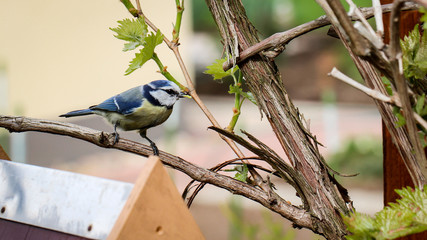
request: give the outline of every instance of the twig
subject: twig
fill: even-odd
[[[392,99],[389,97],[379,92],[365,86],[347,76],[334,67],[330,73],[328,74],[331,76],[346,83],[363,92],[369,96],[375,99],[388,103],[393,103]]]
[[[359,21],[354,24],[354,27],[359,30],[359,34],[360,33],[372,43],[376,48],[381,49],[385,46],[382,40],[382,37],[378,37],[378,36],[372,28],[368,22],[354,2],[351,0],[346,0],[349,5],[354,11],[355,15],[359,18],[360,22]],[[355,26],[359,25],[359,29]],[[374,12],[375,14],[375,10],[374,8]],[[362,31],[361,33],[361,29],[363,29]]]
[[[255,187],[224,175],[213,172],[195,165],[181,158],[162,151],[159,151],[159,157],[164,164],[169,166],[184,173],[195,180],[208,183],[227,190],[232,193],[240,195],[257,202],[269,209],[296,223],[301,227],[312,228],[311,216],[304,210],[290,204],[285,201],[271,204],[270,196],[265,192]],[[48,120],[8,116],[0,115],[0,127],[4,128],[12,132],[19,132],[34,131],[67,136],[83,140],[104,148],[113,148],[145,157],[152,153],[151,147],[132,141],[122,138],[115,144],[113,144],[115,135],[111,133],[107,133],[80,126],[73,124]]]
[[[330,73],[328,74],[331,76],[346,83],[355,88],[363,92],[374,99],[402,108],[402,105],[398,97],[390,97],[385,95],[378,91],[372,89],[363,85],[347,76],[334,67]],[[420,116],[417,113],[412,111],[414,119],[415,119],[418,124],[427,129],[427,121],[426,121]]]
[[[187,196],[191,189],[195,186],[196,180],[191,180],[187,185],[184,190],[182,194],[183,199],[187,199],[187,206],[189,209],[198,193],[203,189],[206,184],[207,183],[201,182],[197,183],[197,185],[196,189],[192,192],[191,196],[187,198]],[[240,165],[243,163],[236,163],[237,161],[241,162],[243,160],[258,160],[265,161],[261,159],[254,157],[248,157],[244,159],[241,159],[238,158],[226,161],[219,164],[214,167],[209,169],[211,171],[217,172],[221,170],[225,167],[229,165]],[[250,167],[264,171],[277,176],[278,177],[280,177],[277,173],[272,170],[270,170],[258,165],[250,163],[248,163],[247,166]]]
[[[427,8],[427,0],[413,0],[418,3],[426,8]]]
[[[377,33],[379,36],[383,36],[384,32],[383,18],[382,13],[383,15],[383,12],[380,0],[372,0],[372,4],[374,11],[375,22],[376,24]]]
[[[176,19],[172,35],[173,37],[173,42],[176,44],[178,44],[179,39],[179,35],[181,26],[182,17],[184,10],[184,0],[176,0],[176,6],[177,12]]]
[[[334,12],[336,16],[339,21],[341,27],[342,27],[349,38],[350,43],[354,48],[355,53],[360,56],[365,56],[370,53],[370,49],[367,40],[360,36],[360,34],[353,26],[350,19],[347,14],[347,13],[339,0],[326,0],[329,5]]]
[[[300,25],[287,31],[276,33],[258,43],[251,46],[241,51],[237,60],[237,64],[261,52],[266,50],[271,49],[276,52],[275,55],[279,55],[285,48],[282,46],[284,46],[294,39],[302,35],[317,29],[331,24],[331,21],[324,15],[314,20]],[[371,6],[366,8],[361,8],[360,10],[365,18],[368,19],[372,18],[375,14],[375,10]],[[402,9],[403,11],[412,10],[419,8],[418,5],[407,1]],[[386,4],[381,6],[383,12],[390,12],[393,4]],[[233,65],[232,61],[227,61],[229,62],[224,63],[223,68],[226,71],[230,69]],[[355,16],[351,16],[351,20],[359,20],[359,18]]]

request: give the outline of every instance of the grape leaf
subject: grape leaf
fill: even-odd
[[[237,66],[233,68],[226,71],[224,71],[223,66],[224,62],[228,59],[224,58],[222,59],[218,59],[212,64],[206,67],[209,70],[204,71],[205,74],[208,74],[213,76],[214,80],[219,80],[231,75],[235,73],[236,70],[238,70],[238,68]]]
[[[148,34],[144,39],[144,47],[139,51],[140,52],[135,54],[135,58],[131,61],[129,66],[127,70],[125,71],[125,75],[128,75],[137,69],[143,66],[144,62],[145,63],[153,57],[155,47],[160,44],[161,44],[163,40],[163,36],[161,32],[159,30],[155,33],[157,34],[152,33]]]
[[[415,233],[421,232],[427,230],[427,186],[424,186],[423,190],[408,187],[400,190],[396,190],[397,194],[402,198],[395,201],[398,203],[389,203],[389,205],[379,212],[373,218],[367,215],[358,213],[352,213],[348,216],[343,216],[344,223],[345,223],[350,234],[346,236],[346,239],[358,240],[361,239],[376,239],[380,240],[384,239],[393,239]]]
[[[418,25],[416,25],[412,31],[408,33],[408,35],[404,37],[404,40],[401,40],[402,55],[403,65],[405,77],[409,79],[422,80],[426,76],[427,72],[427,34],[425,30],[422,37],[418,29]]]
[[[148,28],[143,18],[136,19],[125,19],[118,22],[119,26],[115,28],[109,28],[116,33],[115,37],[121,40],[126,41],[123,51],[133,50],[140,46],[144,44],[144,40],[148,32]]]

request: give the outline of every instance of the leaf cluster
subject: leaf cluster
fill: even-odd
[[[396,191],[401,198],[395,203],[391,203],[373,217],[368,216],[368,215],[356,212],[342,218],[347,226],[350,233],[346,238],[350,240],[358,240],[363,239],[367,240],[374,239],[393,239],[427,230],[427,186],[424,186],[423,191],[417,188],[413,189],[409,187]]]
[[[427,73],[427,34],[425,30],[421,36],[418,25],[416,25],[414,29],[406,36],[401,41],[403,67],[405,76],[410,82],[414,87],[418,87],[425,88],[420,82],[425,81],[425,77]]]
[[[109,28],[116,33],[115,37],[121,40],[125,41],[123,50],[124,52],[138,49],[135,57],[131,60],[128,68],[125,72],[125,75],[128,75],[137,69],[143,66],[144,63],[151,59],[155,56],[154,50],[156,46],[162,43],[163,39],[162,33],[158,30],[156,33],[152,32],[148,33],[148,27],[143,17],[132,19],[125,19],[118,22],[119,26],[115,28]]]

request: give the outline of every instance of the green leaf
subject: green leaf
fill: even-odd
[[[406,57],[407,55],[409,60],[413,60],[415,56],[415,54],[418,50],[420,41],[420,34],[418,29],[418,25],[416,25],[412,31],[408,33],[400,43],[401,43],[402,52],[403,52]]]
[[[420,21],[424,23],[423,25],[423,29],[427,29],[427,10],[423,7],[422,6],[419,10],[419,12],[423,13],[423,15],[420,19]]]
[[[236,171],[235,177],[234,177],[235,179],[240,181],[245,182],[247,181],[248,173],[248,168],[246,164],[242,164],[242,165],[237,166],[232,169],[227,169],[224,171],[230,171],[228,172],[235,171]]]
[[[242,88],[238,86],[232,85],[230,85],[229,88],[229,94],[235,94],[237,93],[241,95],[247,99],[249,100],[256,105],[257,105],[257,103],[252,93],[250,92],[244,92]]]
[[[143,53],[143,49],[141,49],[139,53],[136,53],[134,59],[133,57],[133,61],[132,59],[128,68],[125,72],[125,75],[128,75],[134,71],[139,68],[149,59],[145,59]]]
[[[251,93],[253,92],[242,92],[242,96],[243,96],[254,104],[257,105],[257,103],[253,94]]]
[[[163,36],[160,31],[157,31],[156,34],[152,33],[145,37],[144,42],[144,46],[140,51],[140,52],[135,54],[135,58],[131,61],[129,66],[127,70],[125,71],[125,75],[128,75],[137,69],[143,66],[144,62],[145,63],[153,57],[154,50],[157,45],[161,44],[163,40]]]
[[[398,203],[392,203],[376,214],[374,218],[358,213],[351,213],[350,216],[343,216],[344,221],[350,233],[346,238],[349,239],[393,239],[427,230],[427,186],[424,186],[423,191],[417,188],[413,189],[409,187],[395,191],[402,197],[396,201]]]
[[[418,189],[413,189],[408,187],[396,191],[401,198],[397,200],[397,203],[393,203],[381,211],[376,216],[376,220],[383,237],[387,239],[392,239],[427,230],[427,201],[426,188],[422,191]]]
[[[115,37],[121,40],[126,41],[123,51],[127,51],[132,50],[144,44],[144,39],[146,36],[148,31],[148,27],[143,18],[136,19],[125,19],[118,22],[119,26],[115,28],[109,28],[116,33]]]
[[[376,216],[376,221],[379,229],[381,233],[377,238],[382,239],[391,239],[403,236],[410,234],[413,230],[410,226],[415,215],[414,213],[407,211],[399,211],[390,207],[386,207],[386,208],[379,212]]]
[[[425,93],[424,93],[418,97],[415,107],[415,112],[421,116],[422,116],[421,113],[422,113],[425,101]]]
[[[159,30],[155,33],[157,34],[151,33],[146,37],[144,38],[145,42],[143,50],[147,58],[149,57],[150,58],[153,56],[154,50],[157,45],[161,44],[163,40],[163,36],[161,32]]]
[[[123,50],[124,52],[127,51],[133,50],[137,48],[137,47],[141,45],[141,43],[139,42],[127,42],[129,43],[125,43],[124,46]]]
[[[248,166],[246,164],[242,164],[242,166],[239,166],[235,167],[235,168],[237,172],[235,176],[233,177],[237,180],[244,182],[248,179]]]
[[[398,107],[393,107],[393,112],[396,117],[397,117],[397,121],[394,123],[398,126],[396,127],[401,127],[405,125],[406,124],[406,120],[402,114],[401,115],[400,108]]]
[[[375,223],[374,219],[367,215],[362,213],[354,212],[355,213],[350,213],[350,216],[343,216],[344,223],[346,224],[347,228],[351,233],[352,234],[345,237],[348,239],[373,239],[371,236],[376,234],[377,230],[375,228]]]
[[[418,134],[421,144],[423,148],[427,147],[427,137],[425,132],[423,131],[419,131]]]
[[[214,63],[207,67],[208,70],[204,71],[205,74],[209,74],[213,76],[214,80],[219,80],[231,75],[235,73],[236,70],[238,70],[238,68],[237,66],[233,68],[226,71],[223,70],[223,66],[224,62],[228,59],[224,58],[222,59],[216,59]]]
[[[404,40],[401,40],[402,55],[404,74],[411,84],[418,85],[416,81],[425,81],[423,80],[427,73],[427,34],[424,30],[422,37],[418,29],[418,25],[416,25],[412,31],[408,35],[404,37]]]
[[[386,91],[388,94],[388,95],[392,96],[393,95],[393,91],[391,86],[391,82],[387,78],[383,77],[382,80],[383,83],[385,87]]]
[[[420,117],[421,115],[422,117],[427,116],[427,106],[426,104],[420,113]]]

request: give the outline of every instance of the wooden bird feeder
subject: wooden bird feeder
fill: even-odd
[[[7,161],[8,157],[0,146],[0,183],[2,187],[0,191],[0,240],[21,239],[65,239],[69,240],[92,239],[125,240],[155,239],[194,240],[205,239],[167,172],[164,168],[158,157],[151,156],[144,166],[135,184],[126,183],[63,171]]]

